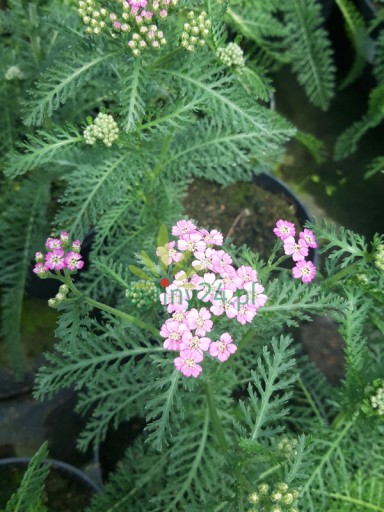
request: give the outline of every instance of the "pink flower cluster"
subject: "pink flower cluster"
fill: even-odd
[[[301,278],[303,283],[308,283],[312,281],[316,274],[316,266],[310,261],[306,261],[305,259],[309,252],[309,248],[317,248],[317,243],[314,234],[311,230],[305,229],[299,233],[299,239],[296,241],[295,237],[296,231],[293,223],[281,219],[277,221],[274,231],[275,235],[283,241],[283,247],[286,255],[290,255],[296,264],[292,271],[293,277],[297,279]]]
[[[192,256],[191,267],[188,273],[181,271],[176,274],[174,280],[160,297],[161,302],[172,315],[161,327],[160,335],[165,338],[163,345],[167,350],[179,351],[180,355],[174,361],[175,367],[187,377],[197,377],[202,371],[200,364],[206,352],[223,362],[238,349],[228,332],[221,334],[220,339],[214,341],[206,335],[212,331],[215,319],[223,314],[244,324],[252,321],[258,311],[267,301],[263,286],[258,281],[256,271],[247,265],[236,269],[229,254],[223,250],[214,248],[223,244],[223,235],[217,230],[209,231],[197,228],[191,221],[181,220],[172,229],[172,233],[178,240],[157,248],[157,253],[165,264],[179,262],[186,250]],[[192,301],[196,307],[189,307]]]
[[[36,264],[33,270],[34,273],[40,277],[46,277],[49,271],[55,270],[58,271],[65,269],[72,271],[76,271],[82,269],[84,265],[80,252],[81,248],[81,243],[79,240],[75,240],[72,244],[69,241],[69,236],[67,232],[61,232],[60,238],[48,238],[45,244],[45,246],[48,252],[44,255],[43,253],[39,252],[36,253],[35,258]]]

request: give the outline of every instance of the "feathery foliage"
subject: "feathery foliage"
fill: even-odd
[[[368,32],[363,19],[356,7],[350,0],[336,0],[336,3],[340,10],[343,16],[347,33],[355,53],[354,61],[350,70],[340,86],[341,89],[345,88],[357,79],[361,74],[365,66],[369,41]]]
[[[7,504],[4,512],[46,512],[47,508],[43,504],[41,499],[45,480],[49,472],[49,465],[43,461],[48,457],[47,443],[45,442],[34,455],[30,462],[17,491],[11,497]]]
[[[55,64],[44,72],[35,86],[30,99],[25,107],[24,121],[26,125],[42,125],[46,116],[51,117],[52,113],[62,105],[70,98],[74,96],[78,88],[86,82],[99,71],[99,66],[107,60],[110,60],[115,54],[115,52],[107,54],[101,55],[97,52],[93,52],[90,56],[83,48],[74,46],[69,48],[66,53],[60,56],[60,61]]]
[[[164,303],[177,270],[196,271],[191,250],[178,265],[163,259],[177,258],[185,239],[179,239],[167,256],[168,235],[162,224],[183,230],[176,222],[184,217],[181,202],[192,179],[201,177],[221,184],[248,181],[260,170],[270,170],[283,156],[285,143],[295,136],[321,161],[324,149],[312,135],[298,131],[268,106],[274,86],[267,73],[278,64],[289,63],[313,105],[327,109],[335,91],[333,58],[318,2],[311,0],[234,2],[184,0],[168,8],[166,15],[154,14],[161,43],[135,44],[146,32],[146,23],[121,30],[116,25],[100,34],[87,35],[104,15],[97,2],[79,3],[79,17],[73,2],[40,1],[28,7],[29,21],[21,0],[10,0],[11,11],[0,17],[7,50],[0,69],[10,82],[0,86],[0,101],[5,110],[4,138],[5,186],[1,230],[3,266],[3,331],[14,354],[21,351],[16,334],[31,259],[49,233],[46,255],[37,254],[35,271],[61,282],[60,292],[48,302],[59,310],[55,346],[38,372],[34,396],[41,400],[69,387],[77,391],[76,410],[88,418],[77,443],[80,449],[101,443],[109,431],[138,416],[145,425],[101,496],[97,496],[86,512],[196,510],[243,512],[259,501],[263,507],[316,512],[345,509],[347,504],[369,510],[381,507],[382,495],[377,488],[383,460],[379,450],[366,462],[370,443],[383,448],[380,399],[384,354],[381,348],[383,292],[383,238],[376,234],[370,246],[363,236],[329,223],[307,225],[315,231],[321,254],[328,256],[315,284],[310,263],[298,278],[299,263],[293,268],[279,265],[290,257],[280,240],[266,263],[245,247],[238,249],[225,243],[219,263],[209,262],[203,280],[220,272],[228,290],[245,267],[258,287],[257,302],[236,304],[215,293],[212,304],[200,302],[196,283],[178,273],[174,285],[196,291],[188,307],[206,310],[216,321],[205,329],[209,341],[193,338],[192,317],[170,317],[174,304],[160,304],[158,289],[165,286]],[[328,385],[286,332],[315,315],[333,316],[345,341],[346,377],[338,386]],[[382,84],[371,93],[368,113],[354,131],[341,137],[337,151],[342,156],[355,148],[364,132],[382,122]],[[216,50],[226,51],[227,35],[226,21],[256,47],[245,44],[237,52],[244,52],[244,64],[223,65]],[[82,266],[77,238],[91,240],[86,265]],[[139,301],[132,291],[148,289],[156,294]],[[185,378],[189,371],[199,373],[198,359],[204,357],[199,378]],[[60,269],[61,249],[51,248],[59,244],[66,252],[64,269]],[[83,24],[85,6],[94,20]],[[113,21],[107,1],[105,23]],[[347,78],[351,81],[360,69],[357,64]],[[221,267],[232,257],[227,276]],[[377,77],[380,73],[380,46],[377,55]],[[355,18],[349,29],[357,36]],[[81,271],[75,279],[74,261]],[[379,327],[371,336],[372,322]],[[202,38],[194,47],[196,32]],[[248,291],[245,284],[234,292]]]
[[[34,180],[30,179],[22,181],[21,186],[13,186],[3,198],[2,213],[0,223],[2,234],[0,248],[0,253],[3,264],[7,271],[2,274],[1,283],[3,288],[2,301],[2,337],[7,346],[10,359],[13,367],[20,377],[24,369],[24,358],[20,335],[20,322],[25,285],[30,276],[32,259],[35,252],[40,249],[44,239],[44,233],[47,229],[47,197],[49,197],[49,181],[40,176]],[[15,231],[15,226],[19,227]]]
[[[282,429],[281,425],[281,421],[289,411],[283,408],[291,396],[290,388],[297,377],[295,374],[289,375],[288,371],[293,369],[295,363],[292,357],[294,351],[289,347],[291,339],[282,337],[278,342],[272,338],[271,342],[272,348],[272,355],[266,347],[263,349],[263,359],[259,358],[257,363],[256,370],[251,372],[252,384],[249,384],[248,389],[250,402],[248,406],[240,403],[249,434],[250,439],[256,441],[260,438],[271,438],[281,433]],[[274,428],[269,424],[275,424]],[[263,425],[267,423],[267,428]]]

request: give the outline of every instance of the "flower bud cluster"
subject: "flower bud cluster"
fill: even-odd
[[[118,139],[119,129],[117,125],[112,116],[100,112],[94,120],[92,124],[87,127],[84,131],[83,135],[86,143],[93,146],[96,142],[98,140],[102,141],[106,146],[110,147],[114,141]]]
[[[6,71],[4,76],[7,81],[18,80],[22,80],[24,79],[24,75],[20,68],[14,65],[9,67]]]
[[[299,492],[295,489],[290,489],[286,483],[281,482],[276,484],[272,489],[268,483],[263,483],[259,485],[257,491],[253,492],[248,495],[248,501],[254,506],[247,512],[298,512],[297,508],[293,506],[299,495]]]
[[[370,400],[372,408],[376,411],[378,415],[383,416],[384,414],[384,386],[379,386],[381,387],[377,388],[376,393],[370,397]]]
[[[158,29],[156,25],[152,25],[148,26],[141,26],[139,30],[133,33],[131,38],[128,42],[128,46],[132,49],[133,56],[139,56],[144,48],[149,48],[158,49],[162,46],[166,44],[166,40],[162,31]]]
[[[58,304],[64,301],[69,291],[69,289],[67,285],[64,284],[59,287],[59,291],[54,298],[52,298],[48,300],[48,305],[53,308],[57,308]]]
[[[226,47],[222,47],[217,50],[216,55],[219,60],[227,67],[235,67],[239,68],[244,67],[245,64],[243,51],[240,46],[235,43],[231,42]]]
[[[278,441],[277,445],[277,449],[280,454],[285,457],[288,458],[292,455],[296,454],[296,449],[298,442],[296,439],[291,439],[286,436],[284,436]]]
[[[135,306],[139,308],[157,303],[159,299],[159,290],[155,283],[150,281],[140,280],[131,283],[131,287],[125,291],[125,295],[129,301]]]
[[[207,12],[202,11],[197,18],[193,11],[190,11],[188,15],[188,22],[185,23],[181,38],[181,44],[187,51],[194,52],[196,45],[204,46],[210,33],[211,26],[211,22],[208,18]]]
[[[112,11],[100,6],[100,0],[80,0],[78,12],[86,26],[86,32],[92,34],[109,33],[112,37],[116,38],[118,34],[127,36],[126,41],[134,56],[139,56],[142,50],[150,48],[157,49],[166,44],[166,40],[161,29],[158,28],[158,23],[167,18],[169,13],[170,9],[177,6],[179,0],[123,0],[116,2],[115,9]]]
[[[379,245],[377,251],[374,256],[374,264],[378,270],[383,271],[384,271],[384,245],[380,244],[382,245]]]
[[[98,4],[96,4],[95,0],[80,0],[78,12],[83,22],[86,27],[86,32],[90,34],[99,34],[108,27],[106,22],[107,14],[107,10],[104,8],[99,8]]]

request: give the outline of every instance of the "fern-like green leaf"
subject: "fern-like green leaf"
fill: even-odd
[[[333,61],[333,57],[328,35],[325,30],[321,27],[322,19],[320,4],[314,0],[293,0],[282,5],[286,21],[290,29],[290,34],[287,40],[288,50],[293,71],[297,74],[299,83],[304,87],[310,102],[324,110],[327,109],[334,94],[335,80],[335,69]]]
[[[298,131],[295,137],[310,153],[313,158],[318,165],[324,162],[326,157],[326,151],[324,143],[319,139],[313,135],[302,131]]]
[[[321,225],[314,223],[312,226],[317,236],[321,241],[320,253],[327,252],[330,259],[339,261],[341,268],[344,268],[357,258],[365,258],[368,252],[368,248],[365,237],[343,227],[337,228],[335,224],[324,220]]]
[[[252,380],[248,387],[249,399],[249,406],[241,401],[241,406],[248,431],[248,435],[251,440],[256,440],[269,438],[283,431],[281,421],[289,411],[284,407],[292,394],[290,388],[297,378],[297,374],[293,370],[295,363],[293,357],[294,351],[290,346],[291,341],[289,337],[282,336],[278,342],[275,338],[271,342],[272,354],[266,345],[263,350],[263,357],[258,359],[256,370],[251,372]]]
[[[358,121],[344,131],[337,139],[334,151],[334,156],[337,161],[348,156],[356,151],[360,140],[370,129],[374,128],[382,122],[384,118],[384,84],[375,88],[370,91],[368,110],[361,120]]]
[[[123,77],[121,81],[120,99],[121,107],[121,114],[123,117],[122,123],[123,129],[127,132],[132,131],[144,116],[145,110],[145,105],[146,89],[148,82],[148,75],[145,70],[140,59],[133,58],[131,61],[127,62]]]
[[[373,160],[369,166],[368,167],[364,175],[364,178],[367,179],[379,173],[384,174],[384,157],[380,156]]]
[[[4,512],[48,512],[48,510],[42,503],[42,495],[44,488],[44,484],[49,472],[49,465],[43,462],[48,456],[47,442],[45,442],[36,453],[31,460],[21,482],[18,490],[12,496],[8,502]]]
[[[33,91],[31,91],[30,100],[26,103],[24,121],[28,125],[40,125],[43,123],[45,116],[49,116],[70,98],[75,94],[77,88],[81,86],[93,76],[103,62],[111,59],[117,52],[109,53],[102,55],[92,53],[91,55],[83,47],[79,48],[73,47],[61,56],[61,60],[49,68],[42,74]]]
[[[41,176],[34,180],[24,180],[19,188],[9,192],[3,200],[0,228],[1,232],[0,243],[0,253],[2,262],[7,271],[2,274],[1,283],[4,288],[2,298],[2,334],[7,347],[12,365],[19,375],[23,371],[24,361],[20,332],[21,312],[25,286],[28,279],[34,254],[43,245],[44,237],[48,230],[47,214],[50,180]]]
[[[367,342],[363,333],[363,329],[367,319],[370,305],[368,301],[364,301],[361,294],[353,294],[349,291],[348,293],[340,330],[345,342],[346,364],[346,370],[345,385],[352,399],[361,397],[365,385],[363,375],[369,373],[370,369],[370,359],[368,349]]]
[[[347,33],[355,51],[355,58],[352,66],[348,74],[340,86],[340,89],[344,89],[358,78],[361,74],[365,66],[367,51],[369,44],[369,36],[363,19],[356,6],[349,0],[335,0],[344,18]]]
[[[373,65],[373,72],[375,77],[378,84],[384,84],[384,30],[381,30],[375,42],[375,49]]]
[[[156,450],[160,450],[169,444],[169,437],[173,430],[179,428],[179,421],[178,416],[183,417],[184,409],[183,404],[178,389],[181,375],[179,371],[175,370],[169,374],[169,363],[156,357],[153,362],[165,371],[168,370],[166,374],[151,385],[151,389],[157,394],[146,404],[147,414],[146,419],[148,423],[146,429],[149,433],[148,440]],[[171,419],[173,419],[173,423],[171,425]]]
[[[52,132],[49,132],[41,130],[37,131],[37,135],[27,137],[28,141],[21,144],[18,152],[14,152],[10,154],[4,171],[7,176],[12,178],[50,162],[55,159],[63,156],[68,149],[72,149],[73,145],[83,140],[76,127],[70,126],[65,129],[58,127]]]

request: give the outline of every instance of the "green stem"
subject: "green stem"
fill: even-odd
[[[67,279],[59,279],[60,281],[65,282],[73,293],[77,296],[82,298],[90,305],[99,309],[107,312],[112,314],[113,316],[118,317],[123,319],[129,323],[133,324],[151,333],[157,338],[159,338],[159,331],[155,328],[149,324],[120,310],[102,303],[91,298],[80,292],[73,283],[67,271],[64,271]]]
[[[238,495],[238,511],[240,512],[244,512],[244,510],[243,497],[241,492],[239,492]]]
[[[157,163],[150,174],[150,178],[153,180],[159,175],[163,167],[163,164],[164,158],[168,150],[172,140],[174,133],[175,130],[172,130],[165,138],[162,148],[158,163]]]
[[[28,11],[30,23],[30,31],[29,35],[33,57],[38,68],[40,66],[42,59],[41,46],[40,42],[40,38],[38,34],[38,18],[36,5],[30,2]]]
[[[323,281],[322,285],[328,286],[338,281],[346,276],[351,273],[351,270],[353,270],[360,264],[360,260],[357,260],[352,263],[343,269],[338,272],[334,275]]]
[[[206,391],[207,401],[209,409],[210,415],[214,430],[216,434],[218,442],[222,450],[226,454],[228,451],[228,447],[224,432],[220,422],[214,402],[213,397],[211,385],[209,380],[207,380],[206,385]]]

